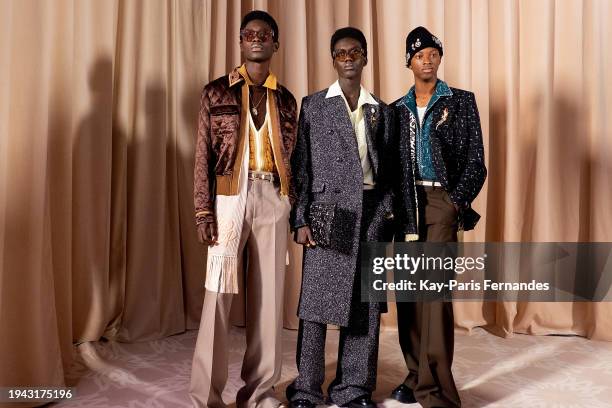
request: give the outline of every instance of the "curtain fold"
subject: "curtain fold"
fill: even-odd
[[[0,1],[0,331],[0,385],[62,385],[72,358],[72,344],[106,337],[122,341],[145,341],[197,328],[204,293],[205,249],[197,242],[193,217],[192,188],[196,121],[201,87],[240,64],[238,34],[241,16],[255,7],[269,10],[279,22],[281,47],[273,61],[273,70],[298,99],[335,81],[328,42],[334,29],[351,24],[362,29],[368,40],[368,63],[364,72],[364,85],[389,103],[403,95],[412,84],[412,73],[404,66],[405,36],[416,25],[425,25],[442,39],[445,53],[439,75],[453,86],[475,91],[482,121],[489,179],[473,206],[484,216],[476,230],[463,235],[463,241],[612,241],[612,133],[608,116],[612,108],[612,27],[612,5],[606,0],[403,1],[399,0],[253,0],[58,1],[6,0]],[[463,302],[454,304],[457,326],[467,331],[482,325],[497,334],[574,334],[600,340],[612,340],[611,303],[501,303]],[[292,243],[287,270],[285,327],[295,328],[301,264],[300,248]],[[386,329],[395,327],[394,308],[383,320]],[[240,302],[236,302],[235,322],[242,322]]]

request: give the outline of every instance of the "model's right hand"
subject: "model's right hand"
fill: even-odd
[[[217,228],[217,224],[215,220],[211,222],[205,222],[198,225],[198,238],[201,243],[207,245],[212,245],[216,244],[218,237]]]
[[[317,245],[313,238],[312,233],[309,226],[303,226],[298,228],[294,235],[294,239],[296,243],[307,246],[307,247]]]

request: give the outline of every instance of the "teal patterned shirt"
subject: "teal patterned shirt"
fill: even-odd
[[[431,109],[442,96],[451,96],[452,92],[447,84],[443,81],[438,79],[435,90],[427,106],[423,119],[422,126],[418,119],[418,115],[415,92],[415,86],[412,87],[404,98],[404,103],[416,119],[417,126],[416,145],[416,151],[417,171],[416,178],[420,180],[438,181],[432,159],[432,152],[430,138],[430,132],[432,121]]]

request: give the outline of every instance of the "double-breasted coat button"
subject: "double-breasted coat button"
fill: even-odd
[[[338,194],[342,192],[342,190],[340,189],[335,189],[333,190],[335,194]]]

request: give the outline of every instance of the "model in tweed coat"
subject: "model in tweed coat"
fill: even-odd
[[[363,178],[354,130],[346,112],[345,103],[341,97],[326,98],[327,89],[303,98],[298,128],[298,138],[292,158],[292,167],[297,199],[292,211],[291,222],[293,229],[309,224],[308,211],[310,204],[314,202],[337,203],[337,228],[332,233],[333,248],[305,247],[302,274],[302,286],[298,314],[301,319],[343,326],[349,325],[354,283],[358,262],[363,189]],[[392,153],[392,110],[377,98],[378,105],[364,105],[368,151],[376,181],[376,188],[380,193],[380,200],[367,233],[368,241],[384,241],[389,230],[393,208],[390,175],[386,166],[393,162],[384,156]]]
[[[339,79],[328,88],[303,99],[298,127],[298,137],[291,161],[296,193],[290,221],[295,233],[295,240],[304,246],[301,293],[298,314],[300,318],[296,356],[298,375],[285,391],[291,408],[310,408],[326,402],[322,389],[325,377],[325,343],[327,324],[341,325],[336,377],[328,389],[329,402],[341,406],[364,408],[376,408],[371,396],[375,386],[381,309],[386,305],[375,302],[361,301],[360,241],[390,241],[393,235],[393,201],[390,168],[393,162],[388,155],[396,151],[392,129],[392,110],[361,86],[361,72],[367,61],[367,44],[362,32],[352,27],[336,30],[331,41],[331,54]],[[331,244],[323,248],[313,240],[309,210],[315,202],[336,203],[336,213],[332,228]]]

